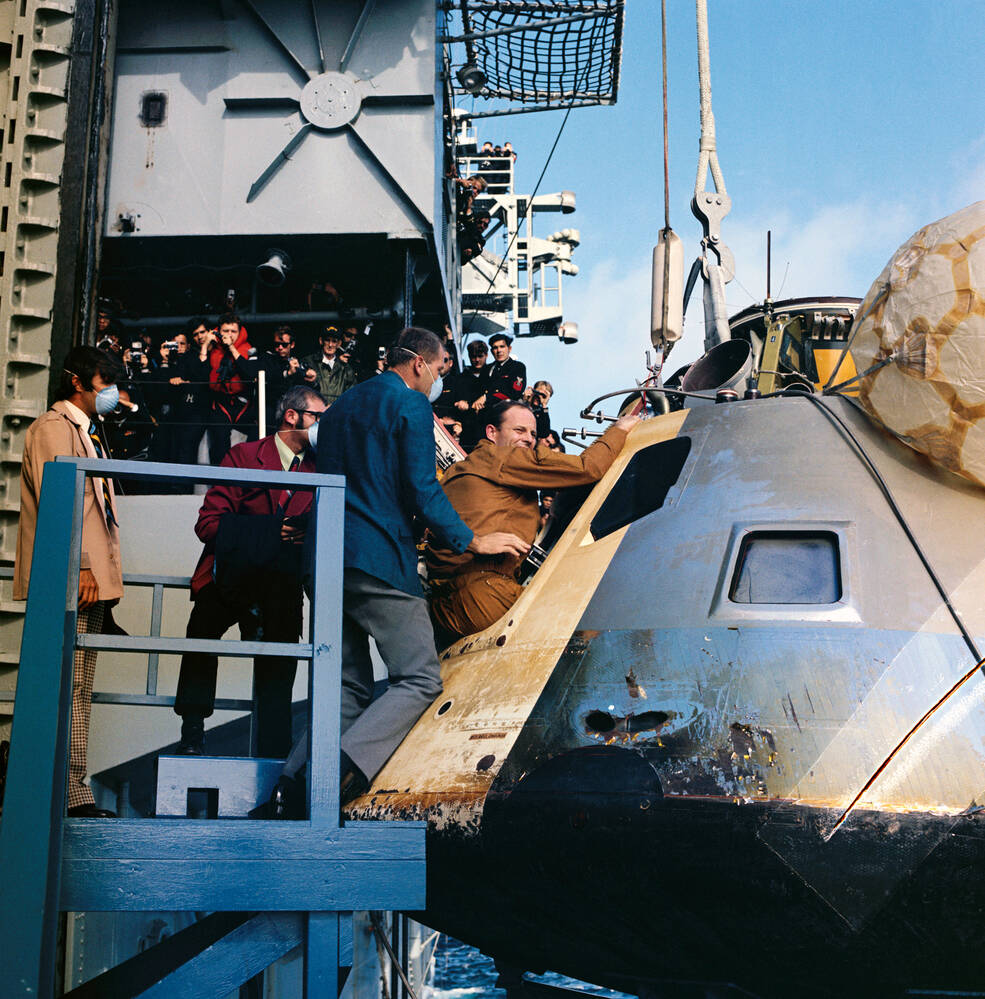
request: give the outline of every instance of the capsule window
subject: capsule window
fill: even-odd
[[[678,480],[691,448],[691,438],[680,437],[652,445],[634,455],[600,507],[591,524],[591,535],[597,540],[657,510],[663,505],[668,493]]]
[[[742,604],[833,604],[841,600],[843,593],[838,538],[834,532],[757,531],[748,533],[742,540],[729,592],[729,600]]]

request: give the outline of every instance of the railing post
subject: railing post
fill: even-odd
[[[311,520],[318,556],[314,561],[314,575],[310,606],[310,638],[312,650],[309,673],[309,814],[312,829],[339,826],[340,735],[341,713],[341,645],[343,558],[341,528],[344,517],[344,490],[321,488],[315,491]],[[337,996],[338,990],[339,912],[308,912],[304,949],[305,999],[321,996]],[[318,545],[318,540],[331,538],[338,543]]]
[[[344,492],[340,489],[319,488],[315,492],[312,517],[318,556],[314,562],[314,578],[310,606],[311,611],[310,638],[312,649],[309,677],[310,722],[309,729],[310,752],[309,809],[310,821],[314,827],[339,826],[339,780],[340,756],[339,733],[341,717],[341,649],[343,565],[341,527],[344,517]],[[336,544],[319,543],[329,538],[337,540]]]
[[[0,909],[0,940],[4,940],[4,958],[0,965],[0,996],[53,996],[59,898],[63,816],[65,800],[78,592],[84,474],[72,463],[46,463],[44,470],[32,564],[44,571],[32,572],[28,607],[24,625],[12,734],[12,747],[0,833],[0,869],[3,881],[3,905]]]
[[[162,621],[164,585],[160,583],[155,583],[153,589],[150,630],[149,635],[159,638]],[[159,652],[148,653],[146,685],[146,694],[151,695],[156,695],[157,691],[159,660]]]

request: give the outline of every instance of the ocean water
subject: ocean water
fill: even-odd
[[[505,999],[506,991],[495,987],[497,975],[493,960],[476,949],[442,933],[436,948],[433,978],[422,999]],[[590,984],[577,981],[555,973],[549,973],[541,976],[531,976],[534,980],[553,985],[576,989],[607,999],[631,999],[624,994]]]

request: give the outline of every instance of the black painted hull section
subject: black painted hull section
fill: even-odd
[[[727,799],[661,797],[655,771],[636,752],[583,749],[572,771],[531,776],[513,788],[495,789],[487,800],[479,834],[466,836],[457,826],[429,833],[427,922],[475,945],[505,963],[528,971],[551,970],[633,992],[674,995],[671,982],[731,982],[763,997],[795,996],[900,995],[913,988],[979,989],[985,979],[985,817],[866,813],[851,820],[826,844],[822,836],[837,816],[834,812],[783,803],[736,803]],[[605,770],[588,756],[633,758],[629,766],[620,761],[603,788],[597,785]],[[575,787],[587,761],[590,772],[581,791]]]

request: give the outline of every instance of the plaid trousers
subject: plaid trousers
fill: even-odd
[[[88,785],[84,783],[87,767],[87,748],[93,686],[97,654],[95,650],[76,649],[74,655],[71,722],[67,792],[67,808],[94,803],[93,795]],[[97,633],[102,630],[106,602],[99,601],[86,610],[79,610],[77,616],[77,634]]]

